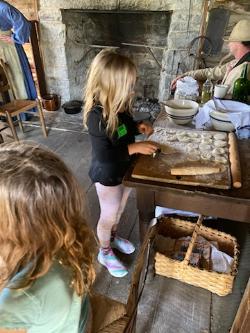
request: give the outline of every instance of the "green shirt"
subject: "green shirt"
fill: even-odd
[[[6,288],[0,292],[0,328],[21,328],[26,329],[28,333],[79,333],[81,328],[81,333],[84,332],[87,320],[89,303],[87,296],[83,299],[76,294],[73,289],[69,287],[70,281],[70,277],[66,269],[58,263],[55,263],[46,275],[36,280],[29,288],[21,290],[15,290]]]

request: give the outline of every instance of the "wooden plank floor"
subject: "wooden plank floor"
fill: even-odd
[[[176,280],[155,276],[153,270],[153,262],[151,262],[144,292],[138,309],[137,332],[142,333],[224,333],[228,332],[234,317],[250,273],[250,225],[228,221],[223,221],[214,226],[233,234],[238,238],[241,248],[239,271],[235,283],[233,293],[225,297],[220,297],[210,293],[209,291],[184,284]],[[48,138],[43,138],[40,128],[29,128],[25,135],[19,134],[19,137],[29,140],[33,140],[46,146],[57,153],[67,164],[71,168],[86,192],[89,204],[90,216],[90,225],[95,231],[99,213],[99,207],[95,189],[88,177],[88,169],[91,157],[91,152],[88,134],[78,131],[50,130]],[[139,248],[138,217],[136,207],[135,193],[133,190],[119,226],[120,235],[129,239],[136,245],[136,253],[130,256],[123,255],[119,257],[129,266],[129,274],[125,278],[119,279],[111,277],[103,267],[97,263],[97,276],[95,284],[96,290],[122,302],[126,302],[128,293],[131,275]],[[11,140],[5,137],[6,142]]]

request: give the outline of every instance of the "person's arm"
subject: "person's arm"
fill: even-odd
[[[157,151],[158,148],[159,150],[159,145],[154,142],[148,141],[140,141],[142,142],[137,142],[129,144],[128,147],[128,151],[129,155],[132,155],[138,153],[145,155],[151,155]]]
[[[126,143],[122,144],[118,144],[118,142],[112,141],[108,136],[104,125],[99,114],[93,111],[89,114],[88,123],[88,128],[92,144],[92,148],[96,157],[98,161],[105,163],[124,161],[129,160],[129,156],[138,153],[147,154],[149,155],[154,153],[158,148],[157,144],[147,141],[142,142],[132,143],[128,145]]]
[[[227,70],[227,64],[223,64],[225,65],[216,66],[213,68],[198,69],[196,70],[186,72],[183,74],[175,78],[171,83],[171,90],[173,90],[176,88],[176,84],[178,80],[186,76],[190,76],[199,81],[205,81],[209,76],[211,80],[216,80],[214,81],[221,80],[222,80]]]
[[[6,12],[6,19],[8,19],[12,25],[13,33],[12,37],[14,41],[15,42],[19,44],[23,44],[27,42],[29,38],[31,29],[31,25],[29,21],[25,18],[23,14],[15,8],[11,6],[9,6]]]
[[[212,80],[216,81],[218,80],[222,80],[227,70],[227,64],[223,64],[225,65],[216,66],[212,68],[207,68],[190,71],[185,73],[185,76],[191,76],[195,79],[199,81],[205,81],[208,77]]]

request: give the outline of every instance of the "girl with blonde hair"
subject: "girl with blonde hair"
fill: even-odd
[[[112,250],[113,247],[126,254],[130,254],[134,252],[134,245],[127,240],[117,236],[117,226],[127,201],[130,192],[129,188],[123,186],[122,179],[130,164],[132,155],[138,153],[151,155],[158,149],[156,144],[148,141],[135,143],[135,135],[141,133],[149,134],[153,132],[151,124],[144,123],[136,124],[132,117],[131,111],[136,79],[136,70],[135,66],[131,60],[125,56],[121,55],[110,49],[107,49],[100,52],[94,59],[89,70],[87,82],[85,89],[85,98],[84,123],[88,129],[92,146],[92,160],[89,175],[91,179],[95,184],[100,205],[101,212],[97,227],[97,235],[99,240],[100,246],[98,257],[98,261],[107,268],[111,275],[117,277],[122,277],[126,275],[128,271],[115,255]]]
[[[95,275],[93,267],[94,256],[93,251],[94,236],[92,232],[85,222],[85,214],[84,197],[82,191],[75,178],[66,166],[55,154],[36,145],[15,143],[0,146],[0,329],[7,329],[13,332],[20,328],[22,332],[50,333],[65,332],[75,333],[87,331],[89,312],[89,301],[87,295]]]

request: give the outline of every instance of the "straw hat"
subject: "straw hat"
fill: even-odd
[[[231,42],[241,42],[250,41],[250,20],[244,19],[242,20],[240,20],[234,27],[229,37],[230,38],[224,38],[224,41]]]

